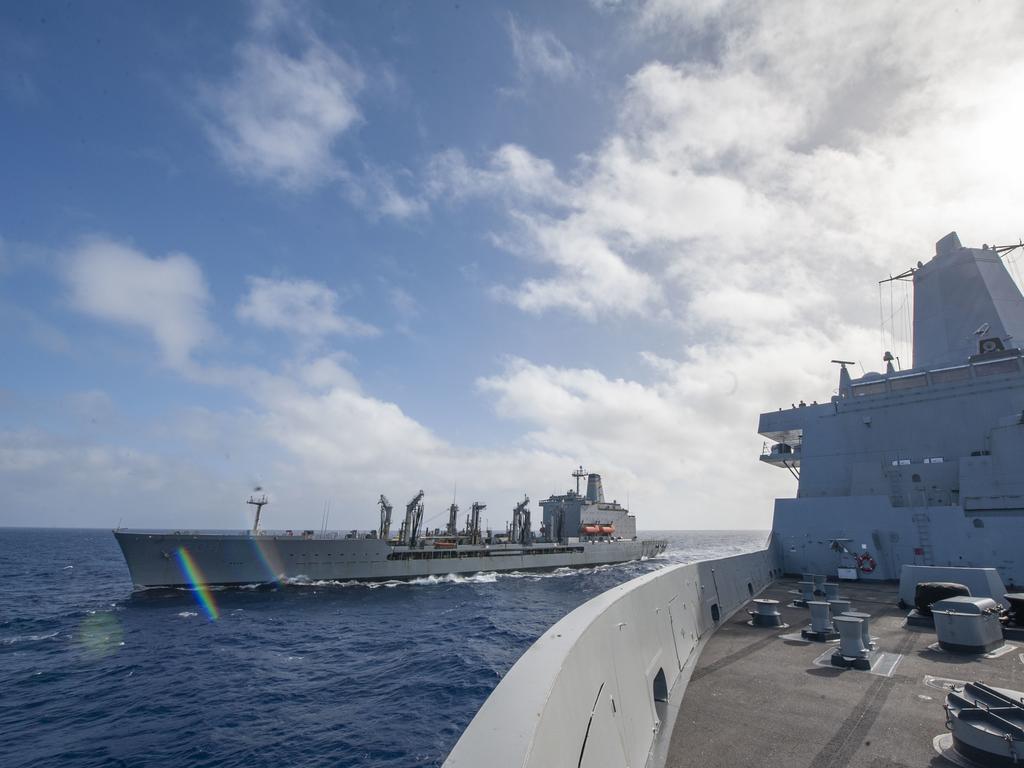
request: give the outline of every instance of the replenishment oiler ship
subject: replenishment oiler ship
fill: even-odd
[[[908,368],[886,352],[883,372],[851,377],[847,361],[838,360],[838,386],[831,398],[762,413],[759,432],[771,441],[760,461],[792,473],[798,484],[796,497],[776,500],[772,533],[763,551],[663,568],[613,588],[579,607],[544,633],[506,674],[469,725],[445,762],[445,768],[623,768],[730,768],[752,764],[764,768],[1024,766],[1024,591],[1024,476],[1024,297],[1008,272],[1004,258],[1019,246],[966,248],[952,232],[937,243],[935,256],[890,279],[913,283],[913,362]]]
[[[501,533],[482,529],[481,514],[487,505],[474,501],[460,530],[459,506],[451,503],[445,528],[423,530],[424,492],[418,492],[407,505],[396,536],[391,535],[393,505],[381,494],[379,527],[373,531],[265,531],[260,527],[262,508],[268,503],[267,496],[251,497],[247,503],[256,508],[253,529],[243,532],[114,530],[114,534],[122,550],[136,589],[206,585],[244,585],[291,581],[406,580],[419,577],[464,573],[586,567],[654,557],[665,551],[667,541],[637,538],[635,517],[616,501],[606,502],[600,476],[580,469],[573,472],[577,488],[541,501],[542,519],[538,532],[533,530],[528,497],[514,507],[512,520]],[[586,495],[580,493],[580,480],[587,479]]]

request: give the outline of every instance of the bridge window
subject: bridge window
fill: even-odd
[[[976,376],[985,376],[1009,373],[1018,371],[1018,364],[1016,358],[1011,359],[996,361],[988,363],[975,364],[974,368]]]
[[[883,393],[886,391],[886,384],[883,380],[878,382],[873,382],[853,385],[851,389],[854,397],[858,397]]]
[[[970,377],[970,371],[968,366],[963,366],[959,367],[932,371],[929,374],[933,383],[947,383],[968,380]]]
[[[928,383],[926,374],[918,374],[915,375],[889,379],[893,391],[898,391],[927,386]]]

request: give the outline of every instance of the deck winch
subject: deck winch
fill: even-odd
[[[779,601],[774,599],[760,598],[753,600],[756,610],[747,612],[752,617],[748,624],[757,627],[784,627],[779,609]]]

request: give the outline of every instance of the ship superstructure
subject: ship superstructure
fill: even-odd
[[[891,354],[885,353],[886,371],[851,378],[848,361],[839,361],[839,389],[827,402],[798,405],[760,415],[759,432],[774,443],[760,460],[792,471],[799,483],[796,498],[776,500],[773,529],[787,572],[833,573],[837,567],[855,569],[863,579],[897,579],[903,564],[996,567],[1006,584],[1024,584],[1024,562],[1018,556],[1024,530],[1024,298],[1008,272],[999,247],[965,248],[952,232],[937,243],[935,257],[895,278],[914,282],[913,368],[897,370]]]
[[[581,467],[571,475],[577,480],[576,490],[569,489],[564,495],[554,495],[540,502],[543,518],[541,531],[558,541],[569,533],[573,533],[584,538],[618,538],[631,539],[636,537],[636,519],[616,501],[606,502],[600,475],[587,472]],[[579,481],[583,478],[587,479],[586,495],[580,495]]]
[[[115,530],[136,588],[189,586],[198,573],[203,584],[238,585],[297,580],[328,581],[405,579],[455,573],[583,567],[658,556],[668,544],[663,540],[642,540],[636,537],[635,518],[617,503],[604,503],[600,475],[588,474],[588,482],[595,492],[593,501],[576,494],[562,498],[559,526],[544,525],[539,533],[533,530],[528,497],[514,506],[511,523],[502,532],[484,529],[481,515],[487,505],[474,501],[459,529],[460,509],[454,502],[448,507],[445,527],[424,528],[424,491],[417,492],[406,506],[396,534],[392,534],[394,505],[382,494],[379,499],[380,521],[377,530],[344,532],[304,530],[266,531],[260,527],[261,512],[268,501],[265,495],[248,499],[256,509],[254,528],[243,532]]]

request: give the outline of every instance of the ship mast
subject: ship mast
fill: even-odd
[[[580,465],[578,469],[573,472],[571,476],[576,479],[576,494],[579,495],[580,491],[580,480],[583,478],[588,477],[588,472]]]
[[[264,506],[268,503],[267,496],[264,494],[259,497],[251,496],[246,503],[255,506],[256,510],[254,524],[252,530],[254,534],[259,532],[259,525],[262,508]]]
[[[378,503],[380,507],[380,525],[378,531],[378,537],[383,540],[389,539],[393,507],[387,498],[382,493]]]

